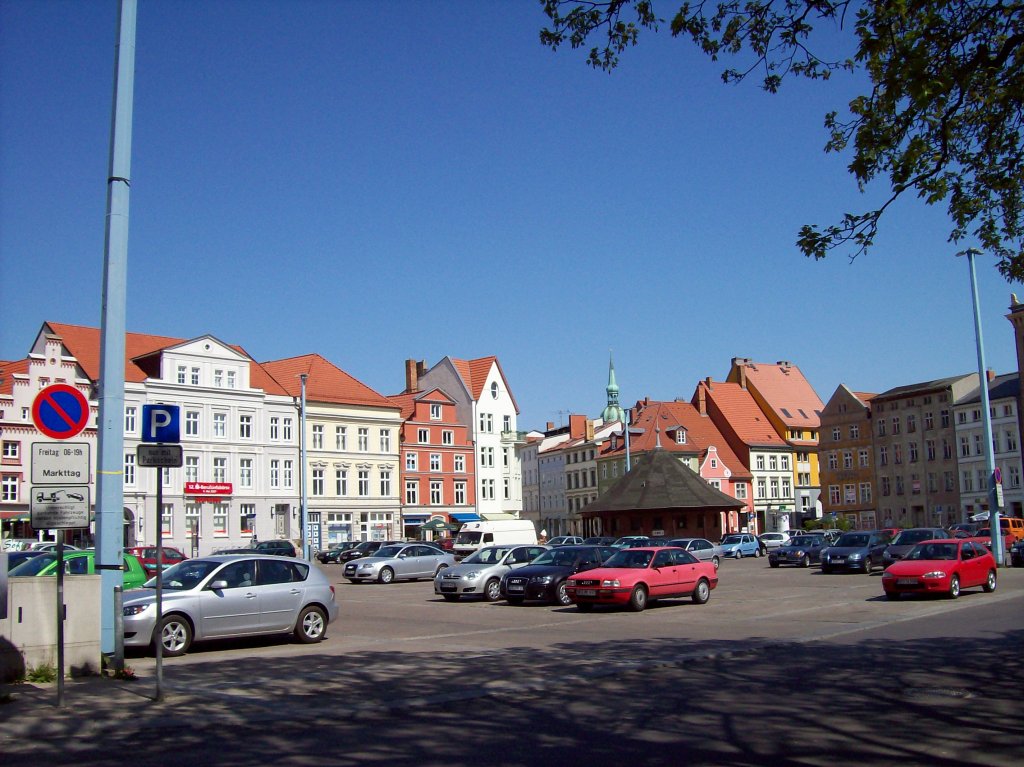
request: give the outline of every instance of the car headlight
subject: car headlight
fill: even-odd
[[[945,571],[932,571],[924,574],[920,577],[927,579],[938,579],[945,578],[947,574]]]
[[[364,570],[370,570],[374,568],[374,564],[359,564],[357,569]]]
[[[542,576],[535,576],[531,578],[531,582],[542,584],[549,584],[552,580],[552,576],[548,575]]]
[[[477,580],[480,576],[480,571],[473,571],[462,575],[467,580]]]
[[[123,615],[126,617],[140,614],[146,611],[150,605],[144,604],[142,605],[132,605],[123,607]]]
[[[802,550],[796,550],[798,551],[794,552],[795,556],[800,557],[806,556],[804,555],[807,553]]]
[[[894,574],[888,571],[884,571],[882,576],[883,580],[892,579],[896,577]]]
[[[610,579],[608,580],[602,580],[601,584],[603,588],[604,587],[619,587],[621,584],[619,579]]]
[[[863,558],[863,554],[859,553],[851,553],[848,558],[851,560],[858,560]]]

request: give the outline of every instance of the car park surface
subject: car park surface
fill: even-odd
[[[595,605],[609,605],[625,607],[634,612],[643,611],[652,600],[691,597],[696,604],[705,604],[718,582],[717,567],[710,561],[702,562],[681,548],[666,547],[662,548],[632,548],[618,551],[599,567],[568,577],[564,590],[580,612],[589,612]]]

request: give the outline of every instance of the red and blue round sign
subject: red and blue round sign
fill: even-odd
[[[53,384],[41,390],[33,400],[32,415],[35,425],[43,434],[54,439],[70,439],[81,433],[88,423],[90,412],[89,401],[76,387],[66,384]]]

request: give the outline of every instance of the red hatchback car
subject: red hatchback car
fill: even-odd
[[[939,593],[956,599],[963,588],[981,586],[986,593],[996,590],[997,565],[990,551],[974,540],[948,539],[926,541],[919,543],[901,560],[888,567],[883,574],[882,583],[886,598],[898,599],[901,594]]]
[[[157,548],[153,546],[140,546],[126,549],[126,553],[136,556],[145,570],[147,576],[151,577],[155,576],[157,569]],[[165,570],[188,558],[176,548],[164,546],[162,550],[163,569]]]
[[[645,547],[620,550],[610,557],[601,567],[571,576],[566,583],[566,592],[580,612],[588,612],[597,604],[626,606],[633,611],[642,611],[651,600],[689,596],[697,605],[708,602],[711,590],[717,586],[718,575],[713,562],[699,560],[683,549],[672,547]]]

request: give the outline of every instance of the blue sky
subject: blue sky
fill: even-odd
[[[977,369],[968,267],[948,242],[945,211],[905,199],[890,210],[873,252],[852,262],[840,253],[818,263],[801,256],[793,243],[802,223],[829,224],[878,200],[884,187],[860,194],[845,169],[850,158],[824,154],[824,113],[844,106],[863,84],[856,75],[826,83],[787,82],[779,95],[766,95],[753,83],[723,86],[717,65],[666,33],[645,36],[610,76],[585,66],[582,52],[547,50],[537,40],[545,20],[538,3],[139,0],[132,151],[127,320],[130,331],[187,338],[209,333],[266,361],[315,351],[385,395],[404,388],[404,360],[498,355],[520,408],[521,429],[565,421],[567,411],[597,415],[604,404],[609,350],[613,350],[622,400],[689,398],[700,378],[724,378],[732,356],[797,363],[826,402],[839,383],[870,392]],[[117,6],[116,0],[0,0],[0,359],[21,359],[45,320],[99,326]],[[978,271],[988,365],[1001,374],[1017,368],[1007,308],[1012,287],[981,257]]]

